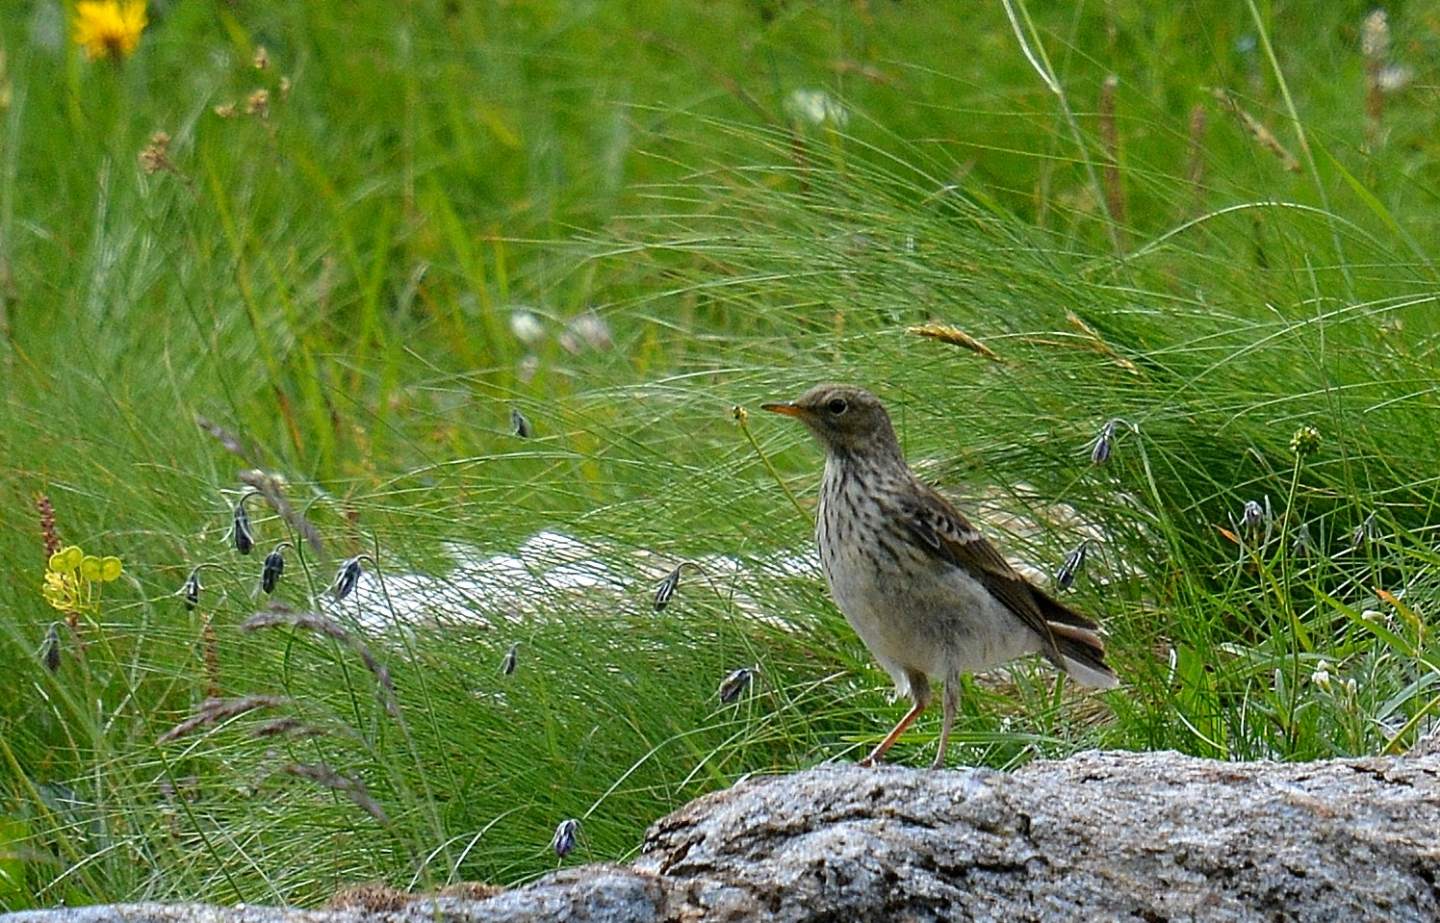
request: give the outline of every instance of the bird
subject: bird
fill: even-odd
[[[933,768],[942,768],[958,707],[960,675],[992,668],[1029,653],[1039,653],[1073,679],[1090,688],[1115,688],[1120,681],[1107,662],[1098,624],[1051,596],[1018,573],[994,546],[948,499],[918,478],[907,463],[888,413],[879,398],[861,387],[821,383],[794,400],[761,404],[763,410],[795,418],[805,425],[826,453],[815,532],[821,566],[832,596],[847,621],[894,682],[897,696],[910,698],[913,707],[859,765],[874,766],[932,701],[932,680],[944,682],[943,719]]]

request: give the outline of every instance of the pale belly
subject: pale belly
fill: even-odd
[[[939,681],[958,674],[986,670],[1041,648],[1039,638],[964,571],[938,562],[919,549],[905,548],[901,567],[880,567],[855,544],[841,543],[828,561],[821,553],[826,577],[835,601],[854,630],[904,693],[908,685],[903,673],[916,671]]]

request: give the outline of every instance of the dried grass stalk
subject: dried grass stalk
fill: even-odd
[[[285,483],[283,479],[277,475],[257,469],[239,472],[238,479],[243,483],[259,492],[280,517],[286,521],[294,531],[302,537],[318,557],[325,558],[324,544],[318,529],[303,515],[295,510],[284,494]]]
[[[363,782],[340,774],[324,763],[289,763],[282,767],[281,772],[311,781],[325,788],[344,794],[381,824],[389,824],[388,816],[381,805],[369,793]]]
[[[302,629],[346,643],[351,643],[351,636],[343,626],[326,616],[315,612],[295,610],[281,602],[270,602],[266,609],[256,612],[240,625],[241,630],[248,632],[271,627],[293,627]]]
[[[1002,361],[998,355],[982,342],[955,326],[937,323],[929,323],[908,327],[906,333],[932,339],[958,346],[994,361]]]
[[[1289,172],[1300,172],[1301,166],[1299,161],[1274,135],[1268,128],[1243,108],[1228,91],[1222,88],[1213,88],[1212,94],[1233,113],[1260,146],[1268,150],[1280,160],[1283,168]]]
[[[1102,178],[1108,211],[1112,222],[1115,226],[1117,235],[1123,235],[1127,209],[1126,200],[1120,168],[1118,130],[1116,122],[1116,93],[1119,81],[1117,76],[1112,74],[1106,77],[1102,84],[1099,106],[1100,137],[1105,156],[1102,172]]]
[[[1371,152],[1379,148],[1384,112],[1384,88],[1382,78],[1390,43],[1390,36],[1387,13],[1382,9],[1376,9],[1367,16],[1363,23],[1361,44],[1365,70],[1366,144]]]
[[[1202,196],[1205,173],[1205,138],[1208,126],[1207,112],[1204,105],[1198,103],[1190,110],[1188,133],[1187,180],[1198,203]]]
[[[1132,361],[1120,353],[1112,346],[1096,331],[1072,311],[1067,311],[1067,320],[1084,338],[1089,347],[1096,352],[1106,357],[1130,374],[1138,376],[1142,374],[1140,368]]]
[[[208,698],[194,715],[167,731],[158,739],[158,743],[165,743],[186,735],[202,727],[212,726],[224,720],[262,708],[276,708],[287,704],[288,700],[282,697],[267,695],[252,695],[234,699]]]

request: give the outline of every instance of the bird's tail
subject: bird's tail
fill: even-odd
[[[1115,688],[1119,683],[1118,677],[1105,661],[1105,648],[1096,623],[1036,588],[1034,594],[1051,633],[1059,659],[1056,664],[1075,680],[1087,686],[1106,689]]]
[[[1061,659],[1060,665],[1070,677],[1087,686],[1105,689],[1116,688],[1119,684],[1118,677],[1105,661],[1104,642],[1094,630],[1056,623],[1048,623]]]

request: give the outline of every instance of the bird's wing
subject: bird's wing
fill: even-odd
[[[947,500],[929,487],[917,483],[918,492],[902,501],[900,512],[913,543],[935,557],[963,570],[983,586],[1043,640],[1048,655],[1059,656],[1052,632],[1038,604],[1029,582],[1014,570],[994,546]]]

